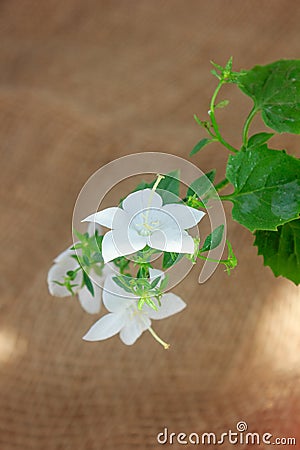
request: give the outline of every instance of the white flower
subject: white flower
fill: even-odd
[[[78,294],[79,301],[83,309],[87,312],[91,314],[99,313],[101,306],[101,288],[98,286],[102,286],[107,275],[112,273],[112,269],[110,265],[104,265],[101,276],[97,275],[93,269],[89,275],[94,289],[94,297],[90,292],[85,285],[82,288],[82,270],[78,271],[76,278],[72,284],[76,284],[76,286],[72,289],[74,293]],[[64,286],[58,285],[55,281],[63,283],[65,276],[68,271],[75,271],[78,267],[78,262],[70,256],[75,254],[69,247],[55,258],[53,266],[49,270],[47,279],[49,291],[51,295],[61,297],[71,296],[71,292]],[[91,232],[91,227],[89,227],[88,232]]]
[[[111,261],[117,257],[131,254],[142,249],[147,245],[152,248],[163,251],[193,254],[195,247],[193,239],[185,230],[193,227],[199,223],[205,213],[185,205],[176,203],[163,205],[163,201],[160,195],[152,189],[145,189],[133,193],[126,197],[122,203],[122,208],[116,207],[110,207],[87,217],[82,221],[95,222],[112,230],[105,234],[102,244],[102,254],[105,262]]]
[[[137,306],[138,297],[126,292],[114,282],[112,275],[109,275],[105,281],[103,295],[103,302],[109,313],[105,315],[93,325],[82,339],[89,341],[97,341],[107,339],[120,332],[120,339],[127,345],[133,345],[145,330],[149,330],[156,340],[162,344],[166,349],[170,346],[159,338],[151,327],[151,319],[156,320],[166,318],[181,311],[186,307],[186,303],[179,297],[172,293],[163,294],[161,300],[161,305],[156,312],[145,303],[140,311]],[[163,272],[155,269],[150,269],[150,279],[151,283],[157,277],[162,277]]]

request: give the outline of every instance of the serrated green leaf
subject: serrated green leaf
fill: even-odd
[[[213,230],[212,233],[207,236],[203,245],[201,249],[200,248],[200,253],[206,252],[215,248],[219,246],[222,240],[224,231],[224,225],[222,224]]]
[[[91,280],[85,271],[84,270],[82,271],[83,275],[83,281],[89,291],[92,295],[93,297],[94,295],[94,288]]]
[[[233,218],[251,231],[258,230],[276,230],[278,226],[297,218],[298,218],[300,210],[300,160],[288,155],[284,151],[272,150],[265,145],[260,147],[242,150],[235,155],[229,157],[226,173],[226,177],[233,185],[235,189],[234,193],[226,197],[234,203],[232,214]]]
[[[190,153],[189,156],[192,156],[199,152],[200,150],[208,144],[214,141],[211,141],[213,140],[207,138],[203,138],[196,144]]]
[[[191,184],[188,188],[187,192],[186,197],[191,196],[193,196],[195,192],[199,198],[200,197],[204,196],[211,187],[211,185],[213,182],[215,178],[216,170],[213,170],[203,175],[191,183]]]
[[[261,111],[262,118],[266,125],[278,132],[300,133],[300,60],[281,60],[265,66],[256,66],[252,69],[248,71],[242,71],[238,78],[238,86],[244,93],[252,98],[254,102],[254,107],[256,111]]]
[[[263,256],[264,260],[264,265],[270,267],[276,277],[283,276],[294,282],[296,285],[300,284],[300,218],[280,226],[277,231],[269,231],[261,230],[255,232],[256,239],[255,240],[254,245],[258,247],[258,254]]]
[[[250,137],[248,142],[247,144],[247,148],[256,147],[260,146],[264,144],[273,136],[274,136],[274,133],[271,133],[261,132]]]

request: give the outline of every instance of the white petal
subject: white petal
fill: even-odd
[[[127,292],[117,285],[113,279],[114,275],[109,275],[106,279],[104,285],[102,297],[103,297],[103,302],[108,311],[117,313],[125,310],[135,302],[137,301],[137,297],[132,294]]]
[[[165,230],[161,230],[155,231],[152,235],[148,237],[148,245],[152,248],[168,252],[185,253],[193,254],[195,247],[194,242],[192,237],[188,235],[185,231],[179,232],[173,229],[167,229]]]
[[[128,225],[129,219],[128,215],[120,208],[114,207],[110,207],[89,216],[82,220],[82,222],[95,222],[101,225],[111,229],[119,228]]]
[[[70,247],[59,254],[54,260],[55,263],[61,263],[65,264],[65,261],[72,260],[76,262],[74,259],[69,257],[73,254],[75,254],[75,251],[70,249],[73,246]],[[67,270],[71,270],[73,269],[69,269]]]
[[[198,224],[205,214],[204,212],[188,206],[180,204],[168,204],[163,206],[163,210],[169,213],[177,222],[182,229],[188,229]]]
[[[105,234],[102,243],[102,254],[104,262],[108,262],[120,256],[125,256],[133,253],[144,248],[147,242],[147,238],[144,236],[140,236],[136,231],[126,227],[124,229],[114,230],[109,232]]]
[[[137,191],[133,193],[128,196],[123,200],[122,205],[123,209],[128,212],[131,216],[138,212],[151,207],[160,208],[162,205],[162,199],[160,195],[154,191],[150,189],[145,189],[143,190]]]
[[[64,257],[66,258],[60,260],[60,263],[56,263],[49,269],[47,280],[48,284],[48,288],[51,295],[61,297],[69,296],[72,294],[65,288],[67,287],[59,285],[54,281],[63,282],[67,271],[76,269],[78,267],[78,263],[74,259],[69,256]],[[73,291],[76,292],[81,288],[82,278],[82,273],[80,270],[76,278],[72,284],[76,284],[77,286],[73,288]]]
[[[101,290],[98,286],[93,283],[94,291],[94,295],[93,297],[89,290],[88,290],[86,286],[85,286],[78,291],[78,297],[81,305],[84,310],[90,314],[96,314],[100,312],[101,306]]]
[[[111,337],[119,332],[124,325],[125,321],[124,316],[119,314],[109,313],[96,322],[83,337],[84,340],[90,341],[94,341],[103,340]]]
[[[120,332],[120,338],[123,342],[123,343],[127,345],[131,345],[135,343],[138,338],[140,337],[143,332],[151,326],[151,322],[149,318],[145,315],[141,319],[138,312],[137,315],[132,319],[128,318],[124,326]]]
[[[159,277],[161,278],[161,280],[165,278],[165,275],[163,271],[156,269],[150,268],[149,271],[150,278],[150,282],[155,281],[153,280]],[[160,285],[160,282],[159,283]]]
[[[103,234],[102,231],[103,231],[101,226],[97,223],[93,221],[88,223],[87,231],[89,235],[89,236],[93,236],[97,230],[99,235]]]
[[[186,303],[182,299],[176,295],[172,293],[167,293],[162,296],[161,301],[161,305],[156,312],[146,304],[143,308],[150,318],[155,320],[162,319],[166,318],[177,313],[181,311],[186,307]]]

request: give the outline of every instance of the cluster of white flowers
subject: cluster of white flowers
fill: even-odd
[[[93,286],[94,296],[84,283],[82,270],[77,272],[74,286],[70,291],[64,284],[66,272],[78,270],[78,260],[74,257],[74,250],[68,248],[56,258],[48,274],[49,291],[53,295],[62,297],[76,293],[83,308],[91,314],[99,313],[101,304],[101,296],[108,313],[101,317],[82,338],[88,341],[97,341],[106,339],[120,332],[120,339],[127,345],[132,345],[146,329],[165,348],[170,347],[154,331],[151,326],[151,319],[155,320],[166,318],[183,310],[186,304],[181,298],[172,293],[162,293],[159,299],[157,309],[152,308],[145,302],[140,308],[138,295],[134,292],[128,292],[114,281],[117,269],[111,261],[117,258],[133,254],[147,247],[161,251],[189,254],[194,254],[195,246],[193,238],[188,234],[187,230],[197,225],[205,213],[185,205],[177,203],[163,205],[162,197],[155,191],[156,185],[151,189],[145,189],[132,193],[123,200],[121,207],[114,207],[108,208],[87,217],[82,221],[90,222],[89,232],[100,225],[110,229],[103,237],[102,246],[102,255],[104,263],[101,275],[92,270],[88,273]],[[149,283],[154,283],[158,288],[165,276],[162,271],[149,268]],[[156,302],[154,296],[151,302]],[[103,292],[99,285],[103,286]]]

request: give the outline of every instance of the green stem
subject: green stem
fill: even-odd
[[[198,258],[204,260],[211,262],[222,263],[227,263],[228,261],[228,259],[224,260],[220,259],[222,260],[211,259],[213,258],[208,258],[199,254],[198,253]]]
[[[257,112],[255,105],[250,112],[245,122],[243,130],[243,145],[246,146],[248,141],[248,134],[250,125],[253,119]]]
[[[211,120],[212,126],[215,132],[216,137],[220,143],[226,147],[229,150],[235,153],[239,151],[232,146],[221,136],[217,122],[215,116],[215,101],[218,94],[221,88],[225,82],[221,80],[218,85],[212,97],[210,105],[210,109],[209,113]]]

